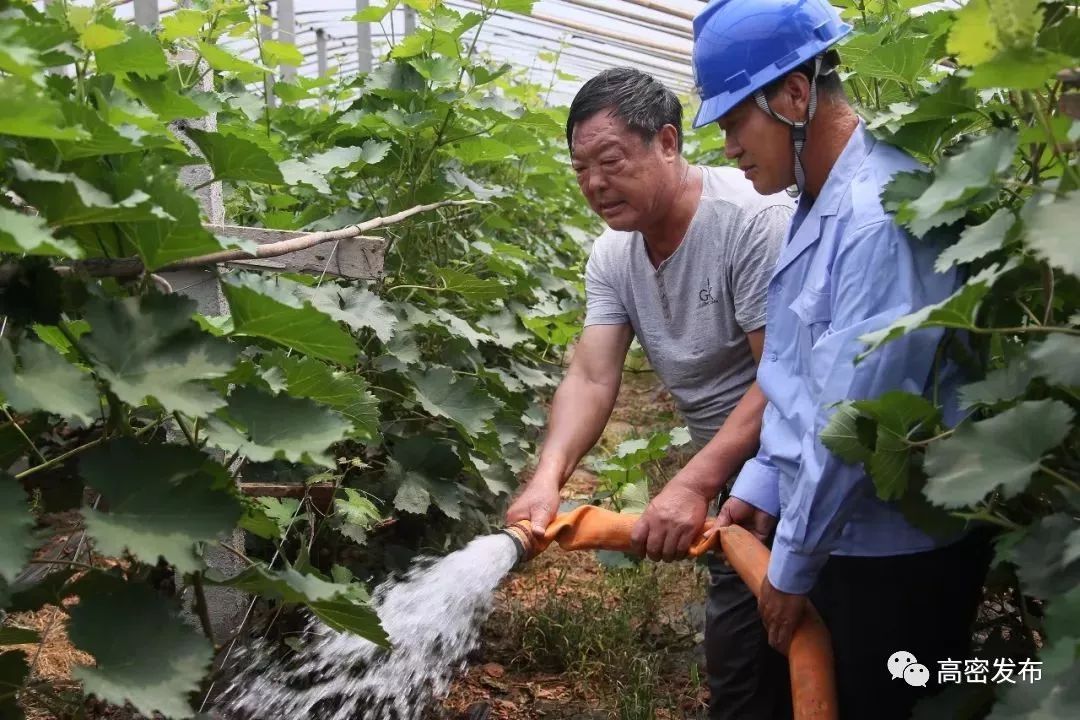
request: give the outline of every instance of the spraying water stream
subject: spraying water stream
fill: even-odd
[[[217,705],[227,717],[248,720],[279,718],[322,720],[418,720],[430,704],[445,695],[454,676],[464,667],[467,654],[478,645],[481,625],[491,610],[495,588],[518,560],[516,542],[504,533],[476,538],[462,549],[436,561],[416,563],[404,577],[385,581],[374,593],[373,604],[394,648],[389,652],[356,635],[335,632],[313,618],[306,629],[297,652],[286,657],[277,657],[267,643],[258,640],[234,653],[237,669]]]

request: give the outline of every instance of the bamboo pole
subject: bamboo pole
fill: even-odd
[[[647,16],[642,14],[615,8],[612,3],[604,3],[597,0],[561,0],[565,3],[603,12],[621,18],[630,18],[642,21],[643,23],[676,32],[681,36],[692,39],[693,35],[691,28],[684,23],[680,23]]]
[[[689,20],[693,20],[697,13],[672,6],[653,0],[622,0],[620,1],[639,6],[677,17]]]

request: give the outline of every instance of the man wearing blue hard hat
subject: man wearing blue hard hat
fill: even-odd
[[[949,296],[959,284],[955,272],[935,273],[936,247],[912,240],[883,208],[880,193],[896,173],[920,168],[917,162],[900,150],[872,137],[848,102],[836,71],[840,56],[831,47],[852,30],[825,0],[712,0],[694,21],[694,67],[702,103],[694,127],[715,123],[726,133],[726,151],[761,194],[788,188],[799,202],[768,289],[766,338],[757,380],[767,399],[758,454],[743,467],[722,510],[721,522],[760,526],[776,522],[770,563],[757,603],[771,645],[785,652],[809,598],[823,617],[832,635],[841,718],[908,718],[917,699],[935,691],[938,660],[965,658],[989,557],[988,546],[978,533],[938,539],[912,526],[895,504],[880,500],[862,466],[847,464],[824,448],[819,436],[840,400],[873,398],[893,390],[921,393],[942,405],[946,420],[955,420],[957,376],[938,349],[943,330],[922,330],[886,345],[855,363],[866,347],[859,337],[887,326],[899,317]],[[908,684],[889,659],[900,652],[929,669],[929,687]]]

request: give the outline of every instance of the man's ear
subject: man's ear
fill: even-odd
[[[678,132],[674,125],[670,124],[665,124],[659,131],[654,142],[658,142],[662,153],[665,158],[672,158],[681,155],[679,147],[679,139]]]
[[[783,80],[774,98],[770,100],[770,105],[775,112],[796,121],[802,121],[806,119],[809,105],[810,93],[810,83],[807,77],[801,72],[790,72]]]

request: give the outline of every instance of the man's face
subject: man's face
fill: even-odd
[[[651,222],[661,197],[660,191],[669,180],[673,163],[678,159],[677,136],[672,127],[666,126],[649,144],[627,127],[624,121],[601,111],[575,125],[573,133],[572,162],[581,191],[591,207],[612,229],[626,231],[640,230]]]
[[[727,158],[736,160],[740,168],[759,194],[767,195],[780,192],[794,183],[794,158],[790,130],[787,126],[769,116],[759,108],[753,98],[749,98],[738,105],[716,122],[725,134],[725,153]]]

